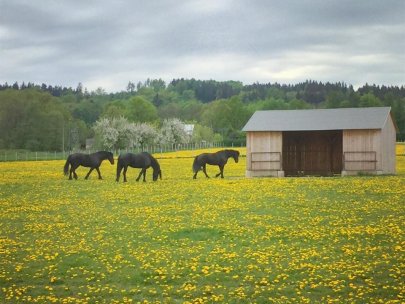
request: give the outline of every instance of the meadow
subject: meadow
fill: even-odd
[[[404,234],[405,212],[405,145],[397,145],[397,176],[270,178],[245,179],[245,157],[236,164],[230,159],[224,171],[225,179],[205,178],[200,172],[196,181],[192,179],[192,157],[202,151],[191,151],[157,154],[163,173],[163,179],[152,183],[149,169],[146,183],[135,181],[138,169],[128,169],[128,183],[115,183],[115,167],[106,162],[100,167],[104,180],[98,180],[94,171],[89,180],[83,180],[88,169],[78,168],[79,180],[69,181],[62,173],[63,161],[0,162],[0,303],[312,303],[403,303],[405,295],[405,241]],[[206,167],[210,177],[219,170],[215,167]]]

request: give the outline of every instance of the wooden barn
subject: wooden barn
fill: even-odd
[[[335,175],[355,175],[360,173],[375,174],[395,174],[395,149],[397,128],[391,114],[391,108],[387,107],[364,108],[319,109],[311,110],[280,110],[256,111],[242,130],[246,132],[247,148],[247,177],[264,176],[293,176],[316,175],[328,176]]]

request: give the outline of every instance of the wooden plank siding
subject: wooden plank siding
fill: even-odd
[[[359,172],[375,173],[382,170],[381,157],[381,130],[343,130],[343,155],[344,159],[343,170],[345,171],[345,175],[353,175]]]
[[[391,114],[389,116],[386,123],[381,131],[381,154],[382,174],[396,174],[396,157],[395,152],[396,138],[396,134],[397,130],[395,126]]]
[[[247,132],[247,170],[246,174],[248,177],[257,176],[280,176],[282,169],[281,157],[282,149],[282,132],[276,132]]]
[[[343,175],[354,175],[362,172],[376,174],[395,174],[396,170],[395,147],[397,130],[391,115],[388,115],[387,119],[382,129],[356,130],[343,130],[343,144],[344,164]]]

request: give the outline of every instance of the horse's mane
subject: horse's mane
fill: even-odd
[[[239,151],[231,149],[226,149],[219,152],[224,152],[229,155],[229,154],[232,155],[238,155],[240,154]]]
[[[158,168],[156,169],[160,170],[160,166],[157,160],[150,154],[149,154],[151,162],[151,166],[154,168]]]
[[[94,153],[95,154],[99,154],[106,155],[106,154],[110,155],[113,153],[109,151],[99,151]]]

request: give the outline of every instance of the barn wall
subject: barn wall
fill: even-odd
[[[391,115],[389,115],[386,123],[381,133],[382,136],[381,141],[381,147],[382,151],[381,152],[382,170],[384,174],[395,174],[396,170],[396,158],[395,154],[396,136],[396,129],[393,122]]]
[[[282,149],[282,132],[247,132],[247,170],[246,175],[247,177],[262,176],[283,176],[281,155]]]
[[[360,172],[364,172],[377,173],[382,171],[381,144],[381,130],[343,130],[343,140],[344,174],[350,175],[354,175]]]

